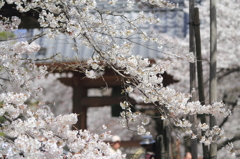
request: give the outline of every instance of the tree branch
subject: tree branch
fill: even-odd
[[[236,67],[238,68],[234,68],[228,69],[230,68],[226,69],[221,69],[220,72],[219,70],[217,74],[221,74],[219,75],[217,80],[219,81],[226,76],[230,75],[231,73],[240,72],[240,67]]]
[[[231,139],[225,141],[219,144],[218,143],[218,148],[217,149],[219,150],[225,146],[229,143],[232,142],[239,140],[240,140],[240,135],[237,135],[235,136]]]

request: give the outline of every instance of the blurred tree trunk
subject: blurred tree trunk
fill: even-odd
[[[210,86],[209,93],[210,97],[209,98],[209,102],[212,103],[217,100],[217,84],[216,69],[217,63],[216,59],[217,55],[216,56],[217,44],[217,27],[216,22],[217,24],[216,17],[216,0],[210,0]],[[216,143],[212,143],[210,146],[210,156],[209,158],[213,159],[217,159],[217,145]],[[211,128],[217,124],[216,122],[216,118],[215,117],[211,115],[210,118],[210,126]]]
[[[203,106],[204,105],[205,105],[204,85],[203,73],[202,66],[202,60],[201,47],[201,43],[200,26],[199,14],[199,10],[198,8],[194,8],[194,22],[195,30],[194,28],[195,34],[196,50],[197,66],[198,84],[198,90],[199,100]],[[208,159],[209,157],[208,147],[203,144],[202,143],[203,153],[203,159]],[[201,123],[206,123],[206,116],[202,114],[200,117]],[[203,135],[204,135],[203,131],[202,134]]]
[[[195,56],[195,49],[194,32],[194,10],[195,0],[189,0],[189,52],[193,52]],[[194,63],[190,63],[190,92],[194,89],[196,88],[196,64]],[[198,154],[197,149],[197,139],[192,139],[191,142],[191,147],[192,159],[197,159]],[[190,115],[190,120],[192,124],[192,130],[194,134],[197,134],[196,126],[195,126],[197,122],[197,118],[196,114],[194,115]],[[196,101],[196,95],[195,92],[192,96],[191,101]]]

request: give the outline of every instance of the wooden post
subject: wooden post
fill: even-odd
[[[169,125],[164,121],[159,118],[157,119],[156,119],[158,135],[156,137],[156,142],[155,149],[156,147],[155,154],[155,159],[170,159],[171,157],[171,135]]]
[[[195,1],[193,0],[189,0],[189,51],[194,53],[195,56],[195,49],[194,32],[194,6]],[[195,89],[196,87],[196,68],[195,63],[190,63],[190,93],[194,87]],[[192,159],[197,159],[198,154],[197,149],[197,139],[192,139],[191,142],[191,147]],[[197,117],[196,114],[194,115],[190,115],[190,117],[189,117],[192,124],[192,130],[194,134],[197,134],[196,125],[197,121]],[[195,101],[196,99],[196,97],[195,92],[192,96],[191,101]]]
[[[72,95],[73,107],[72,112],[78,114],[78,121],[75,125],[76,128],[81,129],[87,129],[87,105],[84,105],[84,99],[86,99],[87,95],[87,88],[83,88],[79,77],[77,76],[75,76],[71,78],[59,78],[59,79],[61,82],[62,83],[73,88],[73,97]]]
[[[87,88],[83,88],[80,84],[80,80],[79,82],[78,78],[73,78],[73,98],[73,108],[72,112],[78,114],[78,122],[74,125],[79,129],[87,129],[87,120],[86,122],[87,116],[87,107],[83,105],[81,105],[81,99],[85,97],[87,97]]]
[[[165,155],[166,151],[165,152],[165,147],[163,135],[157,135],[156,140],[156,147],[157,151],[155,153],[155,158],[158,159],[165,159]]]
[[[216,69],[217,63],[216,59],[217,57],[216,53],[217,47],[217,30],[216,7],[216,0],[210,0],[210,80],[209,99],[210,104],[217,100],[217,84]],[[212,143],[210,146],[210,158],[213,159],[217,159],[217,145],[216,143]],[[211,115],[210,118],[210,126],[211,128],[217,124],[216,122],[216,118],[215,117]]]

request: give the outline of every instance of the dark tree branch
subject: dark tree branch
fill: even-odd
[[[232,106],[231,111],[232,113],[234,110],[234,109],[237,105],[238,101],[237,100],[234,102],[229,102],[225,101],[224,103]],[[229,117],[228,115],[225,119],[224,117],[224,119],[219,125],[220,128],[222,128],[224,124],[228,121]]]
[[[218,143],[218,148],[217,149],[219,150],[225,146],[229,143],[232,142],[239,140],[240,140],[240,135],[237,135],[235,136],[231,139],[225,141],[219,144]]]
[[[219,74],[217,81],[218,80],[219,81],[226,76],[230,75],[231,73],[240,72],[240,67],[236,67],[238,68],[234,68],[228,69],[230,68],[226,69],[220,69],[220,72],[219,70],[217,74]]]

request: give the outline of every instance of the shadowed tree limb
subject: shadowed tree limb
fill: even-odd
[[[218,145],[217,149],[219,150],[228,144],[228,143],[233,142],[239,140],[240,140],[240,135],[238,135],[234,136],[234,137],[219,144]]]

